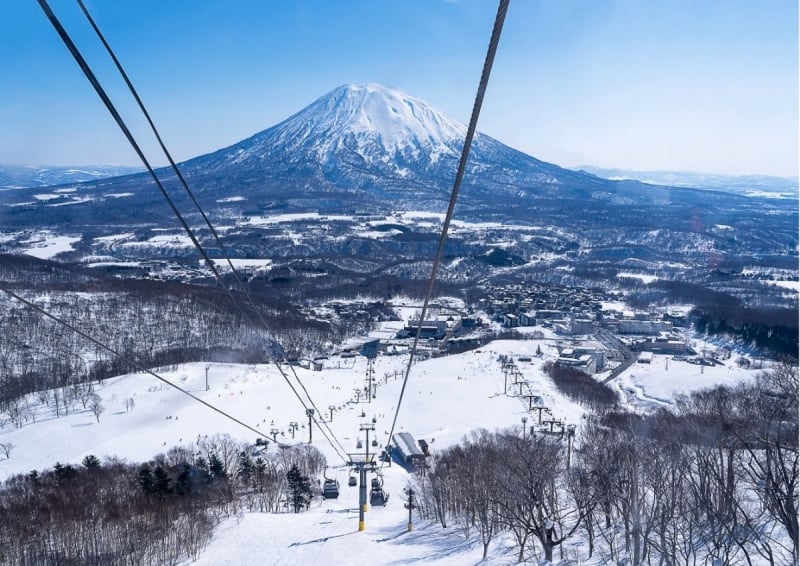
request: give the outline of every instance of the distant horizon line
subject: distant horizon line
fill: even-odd
[[[586,168],[594,169],[610,173],[617,172],[640,175],[659,174],[705,175],[730,178],[732,179],[754,177],[762,177],[785,180],[800,183],[800,174],[794,176],[778,175],[767,173],[746,173],[738,174],[680,169],[639,169],[620,166],[604,166],[587,163],[576,165],[563,165],[547,161],[550,163],[564,169],[577,171],[582,170],[586,171]],[[147,171],[143,164],[107,163],[62,164],[46,163],[0,163],[0,168],[4,167],[75,169],[80,169],[106,167],[115,167],[133,169],[140,171]],[[169,163],[156,164],[152,163],[155,168],[169,167]],[[208,153],[188,158],[180,163],[208,154]],[[533,155],[525,153],[541,161],[545,161]],[[524,151],[513,148],[524,153]],[[219,150],[212,150],[211,153]]]

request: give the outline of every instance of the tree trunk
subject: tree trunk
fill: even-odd
[[[519,563],[523,563],[524,561],[524,553],[525,547],[527,540],[528,534],[527,531],[520,542],[520,548],[517,562]]]
[[[548,562],[552,562],[553,558],[553,550],[554,546],[551,544],[546,542],[543,546],[545,554],[545,558]]]

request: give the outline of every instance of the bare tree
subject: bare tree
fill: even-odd
[[[781,525],[791,541],[791,560],[796,563],[800,557],[798,550],[798,485],[800,481],[798,474],[798,368],[788,363],[781,363],[773,370],[759,375],[754,386],[745,387],[739,398],[748,404],[752,421],[751,428],[738,431],[746,451],[741,452],[741,465],[745,480],[751,491],[757,494],[765,511]]]
[[[582,519],[568,493],[561,488],[561,475],[565,468],[563,447],[553,441],[544,438],[522,439],[515,433],[502,436],[500,468],[505,471],[499,483],[503,490],[500,506],[504,521],[534,536],[541,546],[548,561],[553,561],[553,550],[574,534],[580,526]],[[525,549],[520,548],[520,557]]]
[[[47,405],[49,404],[50,396],[50,390],[46,389],[42,389],[37,392],[38,399],[42,405]]]
[[[464,495],[470,500],[473,508],[472,519],[480,532],[483,549],[482,560],[486,559],[490,543],[493,537],[500,529],[501,520],[499,508],[500,489],[495,477],[495,468],[501,460],[496,445],[491,434],[484,430],[471,433],[467,446],[467,459],[471,461],[474,472],[467,475],[471,479],[467,485],[469,491]]]
[[[100,415],[106,410],[102,403],[102,398],[97,394],[93,394],[90,401],[89,408],[96,418],[99,424]]]
[[[92,400],[94,393],[93,387],[91,383],[86,382],[84,383],[76,383],[73,387],[74,391],[74,395],[81,403],[83,408],[86,409],[88,403]]]
[[[23,404],[21,398],[15,398],[6,402],[4,410],[7,415],[8,415],[9,419],[16,428],[20,428],[23,423]]]
[[[6,459],[10,459],[11,451],[15,448],[15,444],[11,442],[4,442],[0,444],[0,452],[4,455]]]

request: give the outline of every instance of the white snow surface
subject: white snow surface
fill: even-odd
[[[72,251],[72,244],[81,240],[81,237],[65,236],[57,236],[48,232],[41,232],[27,242],[35,245],[22,251],[22,253],[36,257],[40,259],[50,259],[63,252]]]
[[[763,283],[770,285],[772,285],[790,290],[796,292],[800,291],[800,282],[795,280],[789,281],[771,281],[767,280]]]
[[[448,145],[465,138],[467,128],[459,122],[431,108],[423,100],[398,90],[375,84],[357,85],[349,84],[340,87],[320,98],[276,127],[277,144],[288,148],[297,147],[309,140],[328,140],[322,143],[315,143],[315,150],[322,161],[343,144],[352,144],[351,148],[366,159],[395,163],[395,156],[402,154],[416,157],[420,150],[434,163],[444,153],[458,154]],[[241,150],[236,159],[247,159],[253,151],[263,151],[256,147],[249,150]],[[377,152],[373,145],[376,139],[379,147]]]
[[[120,243],[120,247],[132,247],[157,246],[167,248],[190,248],[194,246],[188,235],[176,233],[174,234],[162,234],[154,236],[143,242],[135,241],[124,242]]]
[[[674,394],[681,392],[688,392],[717,385],[732,385],[752,378],[763,370],[738,368],[733,357],[721,365],[705,366],[673,359],[673,355],[664,355],[654,354],[650,363],[635,363],[611,383],[622,393],[622,399],[629,404],[637,407],[651,409],[657,406],[666,406],[672,403]]]
[[[224,520],[197,561],[184,563],[208,566],[232,565],[321,565],[350,563],[463,565],[479,563],[482,549],[474,535],[466,540],[458,526],[447,529],[414,517],[414,531],[407,533],[407,512],[403,507],[403,491],[413,476],[396,464],[384,469],[385,487],[390,496],[387,506],[368,509],[365,532],[358,532],[358,490],[347,486],[348,469],[314,424],[313,442],[326,456],[330,467],[327,473],[340,481],[340,497],[335,500],[316,500],[308,512],[272,514],[250,513]],[[0,479],[32,470],[52,467],[56,462],[79,463],[86,455],[117,456],[136,462],[147,460],[175,445],[191,445],[201,436],[227,433],[240,440],[254,442],[255,434],[145,373],[116,377],[96,386],[106,410],[97,421],[92,413],[78,405],[69,416],[58,418],[33,395],[28,399],[37,419],[17,430],[7,423],[0,431],[0,441],[15,444],[10,459],[0,460]],[[531,358],[517,363],[526,383],[524,392],[541,395],[555,417],[580,426],[583,408],[560,395],[541,367],[557,356],[554,336],[548,332],[543,339],[492,342],[479,350],[413,363],[395,432],[405,431],[428,441],[433,452],[454,444],[474,428],[521,430],[521,417],[527,414],[527,400],[516,396],[518,386],[507,383],[508,394],[504,394],[504,379],[498,355]],[[275,366],[193,363],[157,373],[267,435],[273,426],[281,430],[279,440],[289,444],[308,441],[307,419],[303,408]],[[330,427],[347,452],[355,452],[360,424],[375,417],[378,446],[385,446],[400,393],[408,356],[379,356],[375,362],[376,398],[370,403],[353,403],[353,388],[362,386],[366,370],[366,358],[329,357],[319,373],[299,367],[293,368],[326,420],[330,419],[329,405],[336,407]],[[669,371],[664,372],[664,360],[657,356],[648,369],[635,365],[618,380],[623,391],[633,390],[646,403],[651,398],[667,401],[671,391],[692,389],[708,383],[748,378],[753,373],[734,368],[733,362],[721,368],[700,367],[670,361]],[[493,541],[488,559],[491,564],[515,564],[517,559],[512,542],[503,535]],[[305,424],[292,439],[288,426],[290,420]],[[567,554],[583,543],[578,537],[565,545]],[[130,397],[136,401],[134,409],[126,412],[123,402]],[[537,345],[544,352],[542,357],[535,356]],[[210,390],[205,388],[206,367]]]
[[[253,258],[248,259],[244,258],[231,258],[230,261],[235,269],[244,268],[266,268],[273,264],[273,259]],[[228,260],[224,259],[211,259],[217,267],[224,271],[229,269]]]

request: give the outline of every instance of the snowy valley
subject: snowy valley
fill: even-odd
[[[546,163],[478,133],[428,313],[421,308],[466,127],[411,95],[375,84],[339,86],[280,123],[233,145],[179,164],[221,237],[217,242],[170,172],[158,170],[218,272],[217,280],[143,173],[42,187],[39,181],[0,188],[0,284],[0,451],[0,513],[0,564],[337,564],[355,561],[388,564],[554,563],[559,564],[790,564],[798,558],[797,342],[797,196],[653,185],[627,179],[612,180]],[[359,526],[358,464],[368,467],[363,488],[380,494]],[[410,433],[421,452],[408,463],[392,433]],[[324,480],[338,486],[338,498],[323,498]]]

